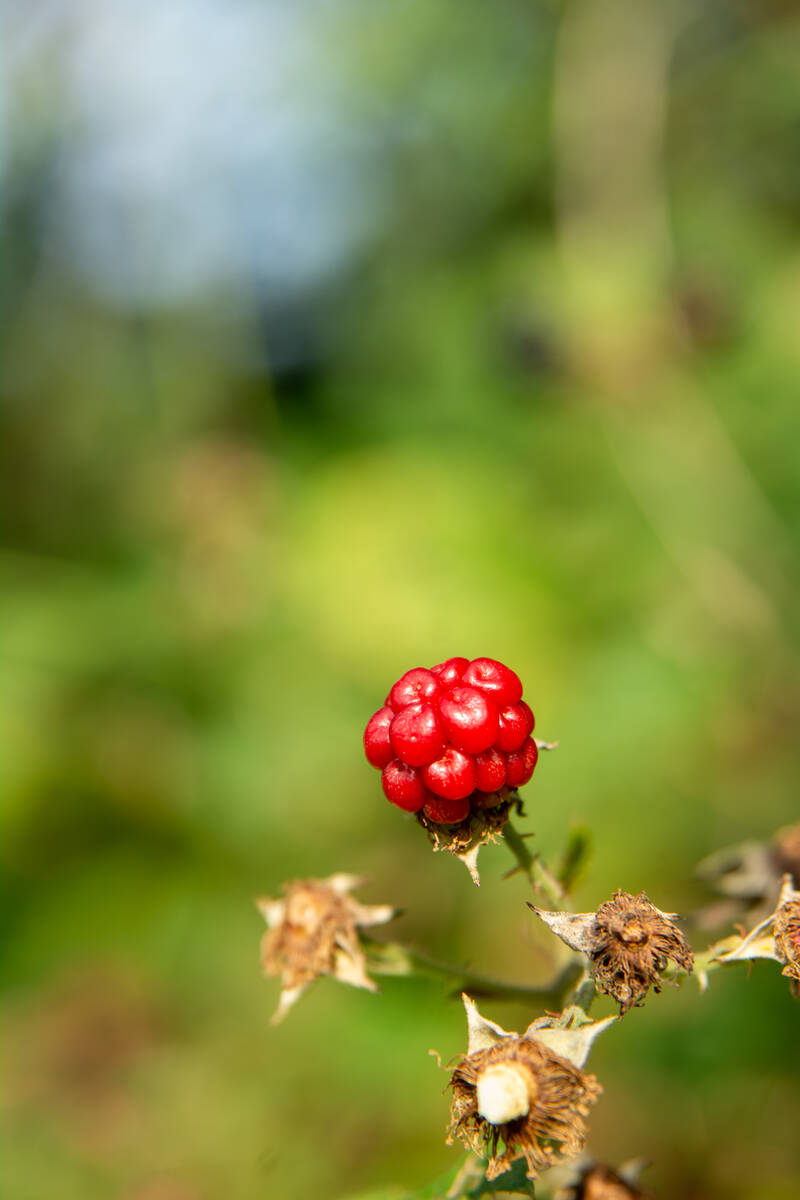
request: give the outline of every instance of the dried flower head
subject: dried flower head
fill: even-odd
[[[636,897],[618,890],[611,901],[601,905],[596,914],[597,940],[592,957],[592,971],[596,984],[619,1003],[621,1015],[643,1001],[650,987],[659,993],[661,975],[670,959],[689,973],[693,967],[693,954],[684,937],[673,921],[654,906],[643,892]]]
[[[620,1004],[620,1015],[642,1003],[651,985],[657,993],[661,988],[661,977],[670,959],[689,974],[693,968],[693,954],[684,936],[674,923],[675,914],[664,913],[651,903],[643,891],[637,896],[618,890],[611,900],[600,906],[596,913],[572,914],[549,912],[530,906],[570,948],[587,954],[591,963],[591,973],[597,987],[614,998]]]
[[[451,1075],[452,1096],[448,1144],[458,1137],[469,1150],[490,1157],[485,1177],[491,1180],[506,1170],[517,1157],[525,1157],[528,1177],[534,1178],[539,1171],[581,1152],[585,1139],[586,1116],[602,1090],[595,1077],[580,1070],[594,1035],[609,1022],[589,1023],[582,1038],[572,1032],[572,1057],[556,1052],[548,1042],[548,1034],[561,1035],[565,1030],[528,1028],[523,1035],[511,1033],[484,1019],[465,995],[469,1029],[469,1053],[460,1060]]]
[[[721,903],[711,905],[694,916],[700,925],[715,927],[735,920],[743,908],[747,908],[749,917],[756,923],[774,911],[784,875],[788,873],[800,884],[800,822],[778,829],[770,841],[749,841],[717,851],[697,865],[697,874],[727,899]]]
[[[780,904],[776,911],[774,921],[774,930],[775,946],[779,960],[784,963],[782,974],[792,979],[796,984],[800,984],[800,892],[795,892]]]
[[[618,1172],[602,1164],[591,1165],[582,1171],[578,1180],[569,1188],[558,1194],[558,1200],[652,1200],[651,1195],[639,1188],[635,1178],[640,1165],[638,1161],[630,1171],[623,1167]]]
[[[358,903],[349,893],[365,881],[349,874],[336,874],[327,879],[293,881],[284,885],[284,897],[279,899],[259,898],[256,902],[269,927],[262,940],[261,957],[264,974],[281,977],[281,993],[278,1007],[272,1019],[273,1025],[281,1020],[310,984],[319,976],[330,975],[344,982],[376,992],[376,984],[367,976],[365,955],[359,940],[358,929],[386,922],[396,915],[396,910],[388,905],[371,906]]]

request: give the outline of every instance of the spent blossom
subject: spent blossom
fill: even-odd
[[[457,1138],[471,1151],[489,1157],[486,1178],[491,1180],[509,1168],[516,1157],[525,1157],[528,1177],[560,1161],[575,1157],[583,1150],[588,1112],[602,1091],[597,1079],[581,1070],[593,1039],[610,1021],[588,1022],[579,1029],[560,1028],[555,1018],[539,1019],[521,1034],[511,1033],[483,1017],[469,997],[463,996],[468,1022],[468,1049],[451,1074],[450,1085],[452,1093],[448,1143]]]
[[[366,959],[358,934],[359,929],[385,923],[395,916],[397,910],[388,905],[364,905],[354,899],[349,892],[366,882],[353,874],[337,873],[325,879],[295,880],[284,885],[284,896],[276,899],[258,898],[256,904],[269,927],[261,942],[261,958],[264,974],[281,978],[280,1000],[271,1023],[278,1023],[313,981],[322,975],[330,975],[343,982],[373,991],[378,988],[366,973]]]
[[[612,997],[620,1005],[620,1015],[643,1002],[651,986],[655,992],[660,992],[662,976],[670,960],[689,974],[693,968],[693,954],[683,934],[674,923],[676,915],[663,912],[652,904],[643,891],[637,896],[618,890],[611,900],[601,905],[595,913],[573,914],[547,911],[528,905],[571,949],[588,955],[592,978],[599,989]]]

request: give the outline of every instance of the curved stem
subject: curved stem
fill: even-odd
[[[557,910],[562,908],[564,903],[564,892],[558,881],[544,865],[538,855],[531,854],[526,845],[524,839],[509,819],[503,828],[502,837],[518,864],[515,870],[522,870],[528,877],[533,887],[544,894]]]
[[[576,985],[582,971],[577,963],[567,964],[549,984],[542,986],[530,986],[494,979],[465,968],[441,962],[397,943],[383,943],[361,936],[369,955],[369,969],[377,974],[442,978],[454,982],[454,992],[467,991],[472,998],[503,999],[559,1008],[564,996]]]
[[[587,1017],[592,1004],[597,995],[596,985],[585,967],[572,995],[566,999],[565,1007],[569,1006],[579,1008],[583,1014]]]

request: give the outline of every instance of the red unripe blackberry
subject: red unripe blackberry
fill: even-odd
[[[467,754],[478,754],[490,747],[494,742],[499,730],[499,718],[497,708],[487,696],[476,688],[457,685],[439,698],[439,709],[444,727],[452,745]]]
[[[440,681],[434,673],[424,668],[415,668],[406,672],[394,685],[389,693],[388,702],[393,709],[398,712],[409,704],[430,702],[438,695],[441,689]]]
[[[462,677],[464,685],[477,688],[492,698],[498,707],[516,704],[522,697],[522,684],[518,676],[501,662],[488,658],[478,658],[470,662]]]
[[[392,720],[389,732],[392,752],[399,759],[411,766],[422,766],[440,757],[445,748],[447,739],[438,715],[431,704],[416,704],[405,706]]]
[[[425,785],[437,796],[453,800],[468,797],[475,788],[475,768],[472,758],[453,747],[449,746],[440,758],[421,769],[421,776]]]
[[[453,657],[431,668],[432,673],[437,675],[443,687],[451,687],[461,683],[464,671],[469,665],[469,660],[463,657]]]
[[[506,783],[506,776],[507,772],[505,756],[493,747],[476,756],[474,760],[475,769],[476,787],[480,792],[492,793],[496,791]]]
[[[534,726],[533,712],[521,698],[522,686],[517,674],[495,659],[452,657],[429,669],[417,667],[404,673],[391,689],[382,708],[372,715],[363,734],[366,759],[382,772],[382,786],[389,801],[411,813],[424,809],[430,821],[453,825],[465,819],[469,812],[502,804],[509,791],[529,781],[537,764],[537,747],[531,736]]]
[[[382,784],[385,795],[392,803],[409,812],[417,812],[429,797],[418,771],[397,759],[393,759],[382,770]]]
[[[470,812],[470,802],[469,797],[458,799],[448,799],[437,796],[432,796],[424,805],[423,811],[426,817],[435,823],[448,824],[455,824],[464,820]]]
[[[371,765],[379,769],[384,767],[395,756],[390,743],[389,727],[395,715],[390,708],[384,706],[373,715],[367,724],[364,734],[364,746],[367,759]]]
[[[502,709],[499,714],[499,732],[495,742],[496,747],[505,752],[517,751],[534,729],[534,716],[528,705],[523,700]]]
[[[528,736],[520,749],[507,755],[506,780],[507,784],[512,787],[519,787],[528,782],[532,776],[538,759],[538,751],[535,741]]]

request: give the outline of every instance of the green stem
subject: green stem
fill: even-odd
[[[732,949],[735,945],[738,939],[728,938],[709,947],[705,951],[698,953],[694,956],[694,976],[700,980],[705,976],[721,968],[733,967],[748,963],[752,960],[744,959],[728,961],[721,961],[718,955]],[[663,978],[681,983],[690,976],[688,972],[671,962],[662,973]]]
[[[455,992],[465,991],[473,998],[484,998],[508,1000],[554,1008],[560,1007],[564,997],[575,985],[581,974],[581,967],[575,962],[564,967],[550,983],[544,986],[530,986],[493,979],[465,968],[441,962],[396,943],[382,943],[362,935],[362,940],[368,952],[370,970],[377,974],[442,978],[453,982]]]
[[[564,902],[564,893],[562,887],[541,861],[538,855],[531,854],[523,837],[509,819],[504,826],[502,835],[505,842],[517,862],[518,866],[527,876],[535,889],[545,894],[548,900],[555,908],[560,909]]]
[[[597,991],[593,980],[585,968],[572,995],[566,998],[564,1007],[575,1007],[580,1009],[587,1018],[592,1004],[597,995]]]

